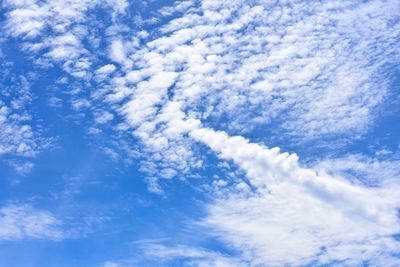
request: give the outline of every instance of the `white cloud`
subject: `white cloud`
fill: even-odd
[[[354,138],[364,134],[373,122],[375,110],[385,98],[388,90],[385,67],[399,56],[398,36],[400,31],[398,19],[399,1],[315,1],[306,5],[301,1],[234,1],[204,0],[197,5],[190,2],[179,2],[173,7],[160,10],[161,15],[180,14],[153,33],[139,32],[131,40],[119,36],[125,26],[116,22],[118,13],[125,14],[127,2],[108,1],[113,7],[113,25],[107,29],[109,46],[106,51],[109,58],[118,64],[108,64],[93,70],[93,59],[97,59],[86,44],[91,28],[85,16],[103,1],[7,1],[5,31],[11,36],[21,41],[25,50],[41,57],[42,63],[56,63],[75,78],[89,78],[94,73],[94,79],[102,85],[93,95],[94,100],[104,99],[104,110],[98,109],[99,105],[79,96],[71,102],[74,110],[94,107],[96,123],[101,124],[114,120],[114,114],[123,116],[125,121],[114,126],[119,134],[132,133],[141,143],[140,153],[129,147],[131,155],[142,156],[141,170],[147,172],[150,190],[161,192],[158,179],[190,174],[190,169],[202,167],[202,157],[197,155],[193,148],[198,142],[208,145],[221,159],[234,161],[248,177],[248,181],[227,188],[209,208],[209,214],[202,224],[211,228],[216,236],[240,251],[254,265],[298,265],[314,261],[319,264],[340,261],[347,265],[359,265],[364,261],[372,261],[376,265],[394,265],[398,262],[390,255],[399,249],[398,244],[391,236],[399,232],[397,186],[372,188],[352,183],[340,177],[350,167],[370,175],[372,160],[368,165],[357,163],[343,167],[343,160],[330,161],[329,168],[320,163],[329,174],[300,166],[296,156],[255,144],[239,136],[231,137],[227,132],[250,132],[259,125],[272,130],[271,139],[285,136],[290,143],[294,140],[310,141],[339,136]],[[11,115],[10,109],[19,106],[1,103],[0,127],[4,127],[6,146],[1,143],[0,151],[12,151],[23,154],[31,151],[32,127],[23,120]],[[159,258],[188,257],[207,266],[203,259],[210,256],[210,252],[184,247],[154,246]],[[105,152],[116,159],[115,151],[106,147]],[[379,168],[386,165],[380,162],[373,175],[382,174]],[[19,138],[9,137],[17,130],[24,136]],[[227,183],[216,183],[220,191]],[[103,87],[104,80],[110,77],[109,85]],[[91,133],[100,133],[98,128],[90,128]],[[52,36],[45,36],[50,29]]]
[[[144,255],[149,262],[153,262],[160,266],[169,266],[173,261],[180,260],[182,266],[190,266],[209,267],[248,266],[248,263],[236,257],[208,250],[193,246],[177,245],[168,245],[152,242],[144,242],[139,249]]]
[[[170,86],[172,86],[175,81],[177,74],[173,72],[163,72],[159,73],[148,81],[143,81],[137,85],[135,92],[134,98],[132,99],[124,106],[123,111],[126,115],[128,121],[133,127],[141,125],[145,121],[153,118],[156,113],[157,105],[162,103],[163,99],[167,94],[167,91]]]
[[[113,120],[114,117],[112,113],[106,111],[101,114],[97,114],[95,118],[95,122],[99,124],[103,124]]]
[[[77,111],[79,111],[80,110],[91,106],[91,104],[88,100],[80,98],[81,99],[77,99],[73,100],[71,104],[73,109]]]
[[[189,8],[193,7],[195,4],[195,2],[191,0],[187,0],[185,1],[176,1],[173,6],[166,6],[160,9],[159,12],[163,17],[174,15],[172,14],[187,12]]]
[[[89,70],[92,64],[89,52],[84,42],[95,43],[90,32],[91,28],[87,19],[88,11],[92,10],[97,7],[112,9],[112,16],[115,22],[116,16],[124,14],[128,4],[126,1],[120,1],[86,0],[80,1],[76,0],[70,1],[55,0],[49,1],[29,1],[7,0],[5,4],[6,12],[5,33],[15,38],[19,38],[24,50],[34,54],[39,54],[43,55],[36,60],[37,63],[45,65],[49,63],[56,63],[61,65],[66,72],[77,78],[90,78],[90,74]]]
[[[114,21],[118,19],[118,16],[120,16],[123,14],[125,14],[129,5],[129,2],[126,0],[107,0],[105,1],[108,6],[112,8],[113,12],[112,16]]]
[[[51,141],[43,138],[37,130],[33,122],[35,118],[32,114],[31,109],[32,94],[31,92],[30,85],[26,77],[21,76],[17,79],[14,79],[14,82],[8,87],[4,86],[0,94],[2,98],[0,101],[0,156],[10,156],[28,158],[34,157],[39,152],[48,146]],[[18,172],[25,173],[29,170],[32,163],[26,163],[25,168],[23,162],[19,161],[14,161],[12,163]],[[13,95],[9,93],[13,91]]]
[[[50,97],[48,100],[48,105],[53,108],[58,108],[62,107],[63,102],[61,98],[54,97]]]
[[[345,176],[348,179],[352,179],[353,181],[372,186],[380,186],[384,185],[388,186],[392,183],[396,183],[400,177],[400,159],[386,154],[391,151],[386,150],[377,152],[384,153],[384,158],[370,157],[360,154],[350,154],[342,157],[330,158],[324,160],[320,160],[315,167],[320,170],[335,175]]]
[[[104,263],[103,267],[118,267],[121,266],[117,263],[109,261],[108,261]]]
[[[129,52],[120,38],[115,40],[111,56],[117,61],[130,63],[124,65],[119,76],[113,77],[112,86],[105,97],[107,108],[111,105],[126,118],[125,132],[129,126],[143,146],[144,156],[151,162],[162,160],[159,168],[172,168],[183,174],[193,166],[201,166],[200,159],[192,152],[192,140],[186,136],[187,131],[201,124],[236,133],[250,132],[259,125],[271,131],[271,139],[285,138],[292,142],[316,140],[322,142],[329,137],[356,138],[367,132],[375,117],[375,110],[384,101],[388,88],[384,68],[393,58],[389,54],[398,54],[397,37],[400,29],[394,20],[398,6],[397,1],[373,1],[363,2],[347,1],[334,4],[327,2],[314,2],[306,6],[300,1],[285,3],[235,1],[231,3],[213,1],[201,1],[200,6],[192,6],[184,13],[161,27],[158,32],[145,38],[146,44]],[[166,15],[174,10],[164,9],[160,11]],[[188,121],[196,122],[189,126]]]
[[[33,132],[31,126],[28,124],[24,124],[24,119],[17,114],[13,114],[10,109],[6,106],[0,104],[1,106],[0,110],[1,114],[0,121],[0,155],[7,154],[13,154],[25,156],[34,156],[36,152],[37,145],[35,141]]]
[[[53,214],[47,211],[39,210],[34,209],[31,205],[8,205],[0,208],[0,239],[14,241],[14,240],[29,239],[42,239],[59,240],[64,238],[64,233],[61,228],[61,221],[56,218]]]
[[[24,175],[28,174],[33,169],[34,165],[32,162],[27,162],[21,161],[23,162],[17,161],[8,161],[9,164],[15,169],[16,173],[23,176]]]
[[[115,65],[111,64],[109,64],[102,66],[102,67],[97,70],[96,69],[96,74],[101,75],[107,75],[111,73],[116,69]]]
[[[96,78],[98,81],[102,81],[106,79],[109,75],[113,73],[116,69],[115,65],[111,64],[108,64],[101,67],[95,71],[96,77]]]
[[[114,16],[112,25],[107,28],[108,56],[120,65],[106,64],[93,70],[93,62],[97,60],[97,49],[83,44],[97,38],[86,18],[94,8],[113,8],[113,12],[126,16],[127,1],[74,1],[66,3],[62,1],[7,1],[6,26],[7,33],[21,40],[28,51],[43,55],[41,59],[60,64],[64,70],[77,78],[89,79],[92,75],[99,87],[93,94],[93,102],[104,99],[104,115],[110,108],[126,118],[126,124],[119,124],[117,128],[127,130],[130,126],[144,147],[144,155],[151,161],[162,161],[159,167],[185,173],[193,166],[201,166],[201,161],[192,151],[192,141],[185,136],[186,127],[195,127],[181,121],[194,120],[209,126],[235,133],[250,131],[261,124],[271,130],[272,138],[289,137],[291,141],[318,140],[339,135],[354,138],[366,133],[374,118],[374,111],[385,98],[387,91],[387,81],[380,70],[399,52],[396,45],[399,28],[395,21],[397,1],[373,1],[363,2],[347,1],[334,4],[327,2],[315,2],[306,6],[300,1],[285,3],[235,1],[228,5],[223,1],[177,2],[170,8],[161,8],[160,14],[168,16],[174,12],[177,16],[150,35],[144,31],[131,30]],[[78,98],[72,104],[75,110],[93,106],[90,100]],[[121,32],[130,32],[136,36],[122,37]],[[51,29],[54,34],[46,37],[46,29]],[[107,86],[103,85],[111,75],[112,79]]]
[[[269,149],[259,144],[254,144],[239,136],[230,137],[223,132],[217,132],[207,129],[198,129],[190,133],[195,139],[206,144],[223,159],[231,160],[245,172],[252,187],[243,195],[243,190],[227,189],[226,196],[219,199],[209,207],[209,214],[202,222],[220,239],[242,251],[245,258],[251,260],[253,265],[281,266],[287,264],[298,266],[309,263],[326,264],[335,261],[342,262],[346,265],[359,265],[367,261],[379,266],[383,262],[387,265],[399,264],[398,260],[391,255],[399,250],[399,244],[393,236],[399,232],[400,228],[398,217],[398,184],[389,188],[370,188],[351,183],[342,178],[318,173],[312,169],[300,167],[295,154],[280,153],[278,148]]]
[[[127,61],[126,53],[124,45],[121,40],[115,39],[117,40],[113,40],[110,47],[110,52],[109,57],[114,61],[122,65]]]

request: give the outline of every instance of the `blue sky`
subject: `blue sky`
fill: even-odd
[[[98,266],[103,267],[164,266],[400,266],[400,260],[400,104],[400,44],[400,4],[397,0],[353,1],[251,1],[189,0],[185,1],[71,0],[4,0],[0,7],[0,267]]]

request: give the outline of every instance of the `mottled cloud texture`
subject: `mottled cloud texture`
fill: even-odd
[[[270,141],[279,140],[295,147],[299,145],[338,148],[365,135],[374,124],[380,108],[389,97],[391,77],[387,67],[398,62],[400,25],[399,20],[400,4],[397,0],[353,1],[222,1],[218,0],[178,1],[172,6],[161,8],[152,20],[131,17],[132,5],[124,1],[63,1],[7,0],[3,5],[5,9],[4,37],[18,41],[22,52],[29,56],[37,68],[51,69],[57,67],[65,76],[57,81],[69,90],[65,102],[69,103],[72,112],[91,118],[88,136],[112,129],[113,135],[103,149],[115,162],[121,157],[138,159],[140,169],[145,175],[149,190],[161,194],[169,189],[161,184],[166,179],[187,179],[208,166],[206,151],[241,173],[240,180],[229,180],[229,173],[222,178],[229,181],[220,185],[212,184],[212,200],[204,206],[206,214],[194,224],[205,230],[204,235],[214,238],[236,251],[235,256],[197,247],[151,243],[142,248],[150,256],[163,262],[184,257],[190,266],[280,266],[321,265],[335,263],[348,266],[359,266],[366,263],[375,266],[395,266],[400,264],[398,257],[399,244],[396,238],[400,229],[398,217],[399,201],[397,159],[376,160],[360,155],[315,160],[317,166],[305,166],[296,154],[283,152]],[[21,85],[25,98],[0,100],[0,155],[7,154],[33,157],[45,148],[46,138],[32,126],[37,118],[23,115],[29,113],[30,93]],[[36,210],[29,206],[10,206],[0,209],[0,239],[40,238],[63,239],[58,221],[51,213]],[[103,22],[93,15],[94,10],[107,11],[108,17]],[[263,143],[251,139],[261,130],[268,134]],[[52,97],[51,107],[60,107],[64,102]],[[121,266],[111,260],[103,266]]]

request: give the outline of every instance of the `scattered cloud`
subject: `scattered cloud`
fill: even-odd
[[[376,75],[382,76],[381,69],[389,59],[388,54],[397,53],[396,38],[399,28],[389,26],[396,15],[397,2],[389,1],[383,5],[379,0],[362,3],[345,2],[335,5],[317,2],[307,6],[296,0],[291,4],[249,4],[239,0],[228,6],[222,1],[203,1],[200,7],[173,20],[161,28],[163,35],[148,42],[146,46],[130,55],[137,70],[125,73],[124,84],[134,88],[128,96],[134,99],[139,96],[147,103],[139,88],[145,84],[147,79],[158,80],[160,75],[167,76],[170,71],[174,71],[174,85],[169,96],[160,89],[156,95],[148,95],[148,99],[165,99],[164,103],[179,101],[182,105],[181,109],[211,123],[222,116],[226,116],[225,125],[226,130],[249,131],[256,125],[267,125],[272,123],[286,134],[308,139],[313,139],[332,134],[361,134],[367,129],[373,119],[373,110],[385,96],[387,87],[381,78],[377,84]],[[364,27],[363,22],[372,16],[371,27]],[[117,86],[115,95],[121,90]],[[136,100],[130,100],[133,106]],[[159,102],[150,105],[156,106]]]
[[[111,266],[129,267],[138,266],[154,266],[152,265],[161,266],[167,266],[176,265],[186,267],[192,266],[207,267],[224,267],[233,266],[238,267],[243,266],[248,266],[248,263],[241,259],[234,256],[228,255],[210,250],[200,248],[200,247],[181,245],[168,245],[158,242],[149,240],[151,241],[144,241],[138,242],[136,249],[140,251],[140,255],[132,258],[105,262]]]
[[[108,1],[98,0],[92,1],[87,0],[79,1],[75,0],[66,2],[58,0],[56,1],[29,1],[7,0],[4,5],[6,9],[6,22],[4,26],[5,33],[14,38],[20,38],[24,51],[33,55],[38,54],[42,55],[34,61],[39,64],[44,66],[55,63],[60,64],[65,71],[76,78],[83,79],[87,79],[91,77],[90,72],[93,62],[89,50],[93,49],[97,49],[96,42],[87,19],[88,12],[100,6],[114,11],[112,15],[114,19],[119,14],[124,14],[128,4],[126,1],[116,1],[112,0]]]
[[[18,77],[13,76],[9,77],[8,76],[2,77],[2,81],[6,80],[2,87],[0,94],[0,159],[7,164],[12,166],[19,175],[24,175],[30,172],[34,165],[31,160],[38,155],[38,153],[51,146],[52,141],[51,138],[46,138],[40,130],[40,124],[37,123],[37,119],[35,115],[32,111],[32,94],[30,86],[29,78],[22,75]],[[7,78],[13,82],[10,84]]]
[[[9,154],[15,154],[23,156],[34,156],[36,152],[37,145],[32,128],[26,121],[30,119],[16,113],[12,113],[11,109],[2,103],[0,103],[1,107],[0,108],[0,155]]]
[[[211,235],[240,252],[238,257],[190,246],[149,243],[142,248],[146,256],[165,264],[179,258],[185,266],[267,266],[326,264],[393,266],[400,264],[396,254],[400,248],[395,236],[399,233],[398,159],[380,159],[389,153],[381,150],[373,159],[357,153],[319,161],[317,166],[307,168],[300,165],[296,154],[281,153],[279,148],[269,148],[242,137],[258,135],[258,126],[269,132],[268,141],[282,138],[289,142],[316,146],[328,139],[333,148],[337,139],[353,140],[362,137],[373,124],[377,110],[389,94],[390,63],[398,63],[400,26],[398,18],[400,4],[397,0],[345,1],[316,1],[306,4],[302,1],[223,1],[219,0],[179,1],[172,6],[161,8],[155,17],[143,20],[140,15],[136,17],[139,27],[133,31],[122,18],[129,13],[127,1],[103,0],[40,1],[32,0],[6,0],[2,36],[17,41],[26,55],[40,67],[49,68],[56,64],[67,74],[57,83],[68,86],[72,112],[92,111],[93,124],[87,127],[89,134],[99,135],[111,127],[115,134],[102,150],[115,161],[121,158],[120,151],[140,159],[140,171],[145,172],[150,191],[161,193],[160,179],[184,178],[203,168],[207,156],[200,153],[205,146],[227,165],[236,165],[245,175],[242,181],[220,179],[213,181],[215,200],[207,206],[207,216],[199,223],[208,229]],[[27,77],[19,77],[19,97],[12,97],[5,89],[0,102],[0,155],[32,158],[45,146],[28,107],[32,99]],[[0,239],[17,240],[32,238],[58,240],[65,238],[62,223],[50,212],[35,209],[29,205],[11,205],[0,208]],[[64,198],[71,198],[79,192],[79,176],[71,179]],[[96,8],[111,9],[108,19],[93,18]],[[29,172],[33,164],[17,161],[16,170],[22,173]],[[61,108],[64,102],[53,95],[47,102],[50,107]],[[104,267],[125,266],[127,262],[105,262]]]
[[[27,204],[25,205],[8,205],[0,208],[0,239],[12,241],[26,239],[36,239],[59,240],[65,238],[65,234],[61,227],[62,222],[58,219],[50,212],[36,209]]]
[[[103,83],[106,78],[112,80],[93,94],[94,99],[80,96],[72,100],[73,109],[77,111],[95,106],[93,102],[103,99],[102,112],[95,108],[95,120],[99,125],[111,120],[110,112],[116,112],[127,121],[116,126],[117,130],[132,131],[143,146],[143,160],[153,162],[161,160],[156,168],[173,170],[184,175],[195,166],[201,167],[201,158],[193,153],[192,140],[186,138],[183,120],[194,120],[208,127],[223,129],[231,133],[249,133],[259,126],[271,128],[271,139],[284,136],[294,141],[322,140],[327,137],[344,136],[351,139],[358,137],[366,132],[374,120],[374,111],[385,98],[388,90],[385,68],[398,53],[397,38],[400,29],[396,20],[398,5],[397,1],[373,1],[363,2],[345,1],[340,3],[316,2],[306,6],[299,0],[291,3],[248,2],[238,0],[228,6],[224,1],[176,2],[173,6],[160,8],[159,15],[166,16],[176,15],[151,34],[143,30],[132,32],[137,35],[129,38],[119,33],[127,32],[125,23],[118,20],[115,14],[126,15],[127,1],[71,1],[67,4],[61,1],[8,1],[5,29],[9,36],[21,39],[25,50],[42,55],[40,59],[60,64],[65,71],[75,77]],[[113,20],[108,28],[108,57],[118,65],[108,63],[94,67],[99,60],[95,52],[98,48],[86,17],[95,7],[113,8]],[[53,34],[47,35],[49,28]]]
[[[34,165],[32,162],[21,161],[9,160],[8,163],[15,169],[16,173],[23,176],[29,173],[33,169]]]
[[[202,166],[200,157],[193,152],[193,141],[185,134],[199,124],[237,134],[251,133],[260,126],[270,129],[270,139],[286,138],[292,143],[313,141],[317,145],[327,139],[334,148],[335,137],[351,139],[358,138],[367,132],[375,117],[375,110],[385,99],[388,90],[387,67],[394,55],[398,55],[397,37],[400,28],[395,20],[399,6],[397,1],[375,1],[361,2],[347,1],[333,4],[329,2],[314,2],[308,6],[300,1],[274,3],[237,1],[229,5],[223,1],[203,1],[198,5],[188,4],[183,13],[179,13],[154,34],[143,38],[144,45],[132,50],[125,47],[123,39],[115,39],[110,46],[111,58],[124,66],[112,79],[110,89],[104,92],[105,108],[111,107],[127,120],[119,130],[130,131],[143,145],[144,168],[152,177],[157,173],[146,167],[157,161],[156,169],[174,169],[182,175]],[[177,7],[165,8],[159,11],[166,16],[181,9]]]

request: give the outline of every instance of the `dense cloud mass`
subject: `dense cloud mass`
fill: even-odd
[[[395,266],[399,264],[397,236],[400,230],[399,217],[398,152],[379,152],[387,158],[372,158],[357,151],[336,157],[319,158],[318,150],[323,147],[333,150],[346,149],[347,144],[363,138],[371,131],[383,107],[393,93],[391,85],[399,57],[400,4],[397,0],[355,1],[227,1],[214,0],[192,1],[179,1],[143,16],[151,1],[135,2],[108,0],[84,1],[7,0],[3,3],[4,17],[1,44],[16,42],[20,52],[37,70],[37,75],[12,76],[16,97],[4,89],[0,101],[0,156],[34,158],[48,148],[53,139],[35,126],[42,123],[32,108],[33,94],[41,95],[40,91],[32,92],[27,81],[46,71],[56,71],[55,86],[64,87],[63,97],[47,97],[48,108],[60,109],[67,105],[69,114],[76,121],[91,120],[85,125],[88,137],[110,134],[101,150],[115,162],[123,158],[136,161],[150,191],[162,195],[169,190],[163,180],[183,180],[200,176],[208,186],[201,188],[213,199],[204,205],[205,215],[194,223],[204,231],[204,235],[217,240],[236,252],[231,255],[210,249],[180,245],[168,246],[153,241],[140,247],[148,257],[165,262],[183,258],[188,266],[293,266],[335,264],[350,266]],[[0,210],[1,239],[39,238],[62,239],[64,234],[57,228],[60,223],[51,213],[38,211],[29,206],[6,206]],[[304,164],[296,154],[283,152],[273,144],[274,140],[291,147],[313,149],[313,164]],[[22,175],[28,173],[34,166],[30,162],[11,161]],[[221,173],[218,182],[203,174],[214,163]],[[107,261],[104,266],[129,266],[129,260],[118,263]],[[3,52],[0,56],[6,62],[12,62],[13,56]],[[3,65],[12,74],[12,63]]]
[[[180,172],[186,170],[186,165],[181,166],[184,159],[178,156],[184,154],[184,158],[191,158],[190,143],[181,139],[187,129],[179,124],[178,118],[200,120],[202,124],[225,129],[232,132],[245,133],[260,125],[274,128],[273,133],[304,141],[321,139],[335,135],[346,135],[351,139],[365,132],[374,119],[374,110],[384,99],[387,89],[385,80],[376,81],[383,65],[390,63],[391,56],[397,53],[396,39],[399,29],[393,26],[396,16],[396,2],[389,2],[382,9],[380,2],[357,3],[345,2],[339,4],[317,3],[306,5],[295,1],[289,4],[261,3],[249,3],[238,1],[232,4],[215,1],[204,1],[187,15],[174,19],[160,29],[162,37],[150,40],[143,48],[139,48],[123,60],[124,76],[114,78],[115,91],[105,97],[112,103],[128,100],[120,110],[145,146],[156,153],[167,154],[170,159],[177,158],[176,166]],[[370,27],[364,27],[363,22],[373,15]]]
[[[248,185],[243,184],[209,207],[210,215],[203,221],[217,235],[234,246],[244,251],[245,255],[251,259],[253,264],[267,264],[280,266],[285,264],[310,263],[326,264],[336,260],[352,266],[360,265],[365,261],[372,260],[375,265],[392,264],[391,254],[399,249],[396,241],[388,237],[399,232],[398,211],[399,196],[396,188],[386,189],[371,189],[351,184],[344,180],[324,174],[317,174],[314,170],[302,168],[298,165],[297,156],[279,152],[278,148],[268,149],[259,145],[250,143],[241,137],[229,137],[225,134],[202,129],[193,132],[194,137],[206,143],[223,158],[232,160],[246,172],[253,190]]]

